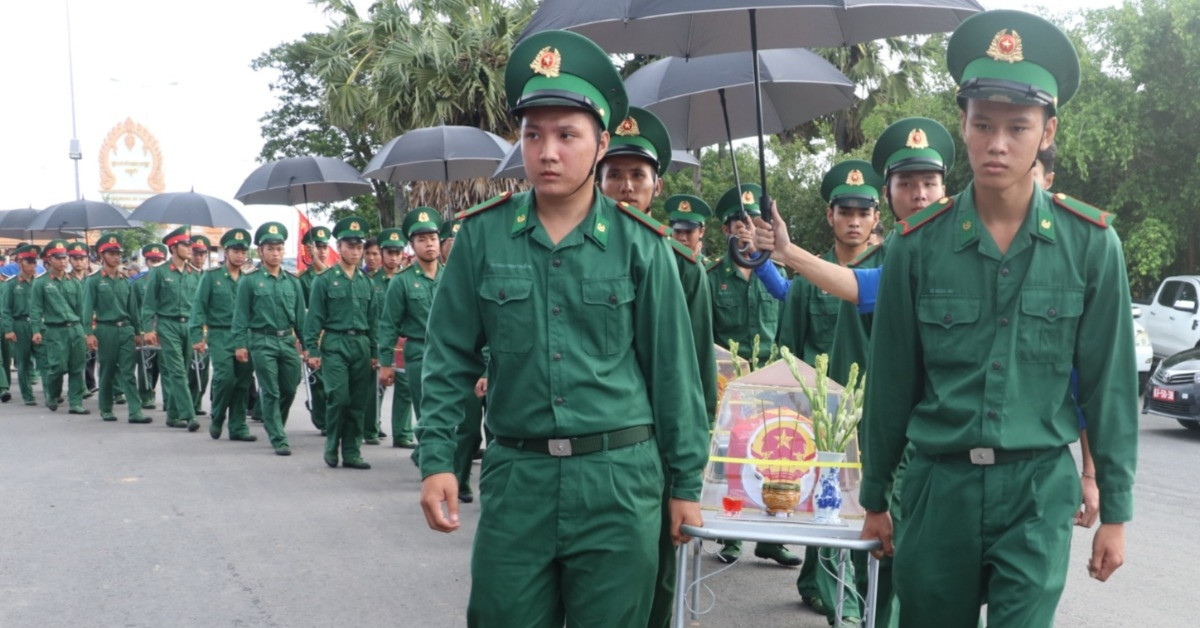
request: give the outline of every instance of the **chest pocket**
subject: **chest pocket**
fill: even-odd
[[[718,289],[713,297],[714,309],[714,330],[742,330],[747,326],[748,307],[739,294],[733,290],[722,290]]]
[[[972,348],[976,342],[974,324],[980,320],[981,298],[972,296],[925,295],[919,299],[917,309],[920,336],[925,353],[925,361],[931,365],[952,366],[972,365],[975,361],[972,352],[963,348]]]
[[[534,320],[533,304],[531,296],[533,281],[527,278],[493,276],[483,278],[480,284],[479,297],[483,300],[485,321],[492,332],[488,334],[488,342],[491,350],[506,353],[528,353],[533,347],[533,337],[530,323]]]
[[[1062,288],[1030,288],[1022,291],[1017,344],[1018,360],[1028,363],[1056,363],[1068,365],[1073,361],[1073,351],[1079,319],[1083,311],[1083,290]]]
[[[841,300],[829,294],[822,294],[820,290],[813,287],[808,305],[808,312],[813,339],[818,345],[827,346],[832,346],[841,304]]]
[[[633,337],[632,304],[634,297],[633,283],[626,277],[619,278],[586,280],[581,283],[583,306],[581,332],[581,340],[584,351],[592,355],[615,355],[630,346]]]

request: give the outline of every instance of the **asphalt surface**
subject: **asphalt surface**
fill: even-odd
[[[100,422],[94,397],[84,403],[94,414],[78,417],[12,402],[0,406],[0,496],[0,627],[49,626],[408,626],[438,628],[464,625],[470,554],[479,502],[462,506],[462,530],[448,535],[428,530],[418,504],[420,479],[407,450],[363,445],[371,470],[329,469],[322,460],[322,439],[307,417],[302,387],[287,427],[294,455],[274,456],[261,424],[251,423],[259,442],[213,441],[205,428],[195,433],[165,427],[162,409],[150,412],[152,425],[128,425],[123,406],[117,406],[120,423]],[[1135,522],[1127,526],[1127,564],[1106,584],[1090,581],[1085,571],[1092,533],[1076,533],[1067,591],[1060,606],[1058,626],[1193,626],[1200,603],[1195,591],[1200,565],[1190,541],[1200,535],[1191,500],[1200,435],[1163,418],[1142,416]],[[801,606],[794,585],[797,572],[754,557],[748,543],[743,560],[706,581],[700,606],[712,608],[693,625],[723,628],[774,626],[824,627],[824,619]],[[706,574],[723,567],[709,554],[703,561]]]

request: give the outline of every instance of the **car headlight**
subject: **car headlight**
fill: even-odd
[[[1150,339],[1147,330],[1139,328],[1135,330],[1135,346],[1140,347],[1150,347],[1151,345]]]

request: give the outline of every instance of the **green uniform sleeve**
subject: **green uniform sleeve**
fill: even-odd
[[[94,334],[93,322],[95,313],[99,279],[100,275],[96,274],[88,277],[83,284],[82,288],[83,294],[81,313],[81,322],[83,326],[84,334],[89,335]]]
[[[46,279],[40,278],[33,282],[29,303],[29,321],[31,330],[31,334],[45,334],[45,328],[43,319],[45,303],[44,302],[44,289]]]
[[[1101,522],[1119,523],[1131,520],[1133,512],[1133,485],[1137,456],[1138,423],[1136,360],[1130,296],[1124,259],[1119,239],[1113,229],[1106,229],[1090,264],[1084,298],[1084,310],[1077,332],[1074,361],[1079,377],[1077,399],[1086,421],[1086,430],[1096,468],[1096,478],[1100,491]]]
[[[715,351],[715,346],[712,340],[712,300],[706,273],[702,264],[696,261],[687,273],[679,275],[688,285],[684,286],[685,295],[688,299],[687,306],[696,354],[701,386],[710,430],[715,422],[717,407],[717,373]]]
[[[381,316],[383,307],[382,302],[382,293],[375,291],[372,286],[370,302],[368,308],[368,329],[373,333],[368,333],[368,343],[370,347],[370,354],[372,359],[378,361],[380,357],[380,345],[379,345],[376,331],[371,324],[372,321],[379,321]]]
[[[189,342],[194,345],[204,340],[205,333],[204,329],[207,322],[207,310],[210,297],[211,298],[213,281],[212,277],[213,273],[205,272],[201,277],[195,297],[192,302],[189,320]]]
[[[377,343],[380,350],[380,365],[389,367],[395,364],[394,349],[399,336],[399,328],[405,312],[405,282],[401,280],[394,280],[389,283],[385,296],[382,314],[379,318]]]
[[[296,286],[296,297],[292,307],[294,308],[293,319],[294,323],[293,330],[299,340],[303,337],[307,311],[306,305],[307,301],[303,288],[303,282],[295,278]]]
[[[807,312],[808,281],[798,276],[791,281],[786,298],[782,305],[780,318],[779,345],[788,347],[795,356],[811,364],[813,359],[805,356],[804,352],[808,329],[809,318]]]
[[[327,312],[326,307],[326,282],[324,273],[314,279],[307,313],[305,319],[303,341],[304,348],[310,357],[320,357],[319,338],[324,326]]]
[[[154,269],[151,269],[143,279],[146,283],[145,289],[143,293],[144,297],[141,309],[141,329],[143,333],[153,332],[156,318],[157,300],[157,295],[160,271],[158,270],[166,266],[160,266]]]
[[[878,294],[871,346],[869,355],[863,420],[860,427],[863,473],[859,502],[866,510],[881,513],[888,510],[888,494],[894,473],[907,443],[906,432],[912,409],[918,404],[923,386],[923,352],[919,340],[912,268],[915,256],[909,251],[917,237],[892,239],[896,244],[888,249]]]
[[[141,302],[135,281],[129,281],[129,287],[127,307],[129,314],[133,330],[137,333],[141,328],[141,310],[140,312]]]
[[[252,310],[253,293],[252,282],[243,277],[243,280],[238,282],[235,305],[231,326],[231,335],[235,349],[249,348],[249,332],[250,314]]]
[[[14,278],[0,284],[0,337],[14,330],[14,322],[12,318],[10,299],[11,288],[10,283],[17,280]]]

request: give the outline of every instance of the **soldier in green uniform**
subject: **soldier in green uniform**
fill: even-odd
[[[140,405],[143,410],[156,409],[156,387],[159,377],[157,350],[149,348],[139,332],[135,337],[135,344],[138,348],[137,377]],[[144,245],[140,251],[148,269],[134,278],[132,284],[135,299],[139,309],[144,301],[146,288],[149,284],[149,272],[164,262],[167,255],[166,247],[158,243]],[[141,329],[140,321],[137,329]]]
[[[316,226],[307,231],[302,238],[301,242],[310,261],[306,269],[297,276],[301,283],[302,296],[307,307],[312,285],[315,278],[328,270],[327,256],[330,237],[329,229],[324,226]],[[308,380],[308,390],[311,394],[308,404],[312,424],[321,431],[322,435],[326,435],[326,397],[321,373],[309,369],[306,362],[302,362],[302,376]]]
[[[384,269],[384,255],[380,239],[374,238],[367,238],[364,243],[364,261],[363,268],[364,272],[371,281],[376,293],[376,297],[382,302],[392,275],[396,272],[396,267],[392,268],[390,272]],[[379,445],[382,431],[380,420],[380,411],[384,390],[382,383],[377,374],[373,402],[370,407],[370,412],[364,423],[363,436],[363,444]]]
[[[362,259],[365,221],[358,216],[349,216],[339,221],[332,230],[338,241],[339,262],[314,281],[304,328],[303,343],[311,370],[324,369],[323,378],[326,396],[326,438],[324,461],[331,467],[337,467],[339,451],[345,468],[369,469],[370,465],[362,459],[360,450],[364,423],[371,414],[369,408],[375,393],[371,388],[376,385],[374,374],[379,355],[375,332],[379,319],[379,303],[370,280],[358,267]]]
[[[1103,582],[1123,563],[1125,522],[1130,520],[1138,427],[1130,300],[1121,246],[1108,214],[1064,195],[1051,195],[1035,185],[1029,172],[1038,151],[1055,140],[1058,110],[1077,90],[1080,69],[1070,40],[1051,23],[1018,11],[989,11],[967,18],[951,36],[947,56],[962,112],[962,132],[974,179],[963,193],[930,206],[901,223],[889,249],[872,333],[889,341],[872,343],[863,430],[864,474],[860,499],[867,512],[862,537],[882,541],[882,552],[895,554],[894,573],[902,626],[973,626],[985,601],[989,625],[1050,626],[1065,582],[1074,513],[1080,503],[1080,486],[1068,444],[1078,438],[1079,426],[1069,384],[1072,363],[1079,369],[1077,401],[1085,416],[1101,495],[1101,526],[1095,535],[1089,573]],[[914,448],[899,495],[905,522],[895,530],[887,513],[891,475],[907,446]]]
[[[42,251],[50,269],[34,282],[29,308],[29,313],[33,344],[41,347],[40,363],[43,371],[43,382],[46,406],[52,410],[57,410],[62,392],[62,380],[65,374],[69,380],[67,396],[70,414],[91,414],[82,404],[85,390],[83,371],[86,355],[84,334],[81,322],[82,298],[82,284],[70,276],[68,270],[67,242],[61,240],[51,240]]]
[[[84,242],[78,241],[67,242],[67,250],[69,267],[68,276],[82,283],[86,281],[91,273],[88,245]],[[85,349],[85,360],[83,371],[85,382],[85,391],[83,395],[84,399],[90,398],[97,390],[96,367],[96,354],[95,349]],[[85,333],[91,332],[91,322],[82,322],[85,326]]]
[[[262,264],[259,270],[240,278],[237,282],[236,306],[231,323],[231,333],[235,359],[242,364],[252,361],[259,388],[260,415],[276,455],[287,456],[292,453],[285,429],[287,419],[301,375],[301,351],[298,341],[304,327],[305,309],[300,280],[281,268],[288,231],[279,222],[268,222],[257,228],[254,238]],[[231,439],[236,428],[231,414]]]
[[[10,331],[9,326],[5,326],[3,322],[6,318],[5,309],[5,301],[10,281],[7,276],[0,276],[0,403],[8,403],[12,397],[9,389],[11,385],[10,378],[11,358],[8,341],[4,338]],[[0,262],[7,262],[7,256],[0,254]]]
[[[734,263],[732,256],[727,253],[724,258],[711,261],[706,268],[713,304],[713,339],[716,344],[729,349],[732,341],[737,343],[739,356],[761,366],[768,360],[776,343],[780,305],[750,269],[741,267]],[[745,183],[739,188],[735,186],[726,191],[719,200],[715,211],[722,220],[724,233],[732,234],[732,226],[742,209],[752,218],[762,216],[759,204],[761,189],[757,184]],[[755,550],[756,556],[773,560],[784,566],[800,565],[801,559],[780,544],[758,543]],[[741,553],[741,541],[726,541],[717,558],[729,564],[737,560]],[[756,336],[758,343],[758,353],[754,353]],[[772,266],[768,271],[778,273]]]
[[[440,249],[440,261],[444,265],[448,259],[453,247],[454,242],[458,232],[461,227],[461,221],[456,218],[455,220],[445,221],[442,225],[439,231]]]
[[[394,447],[413,448],[412,416],[413,406],[406,370],[402,367],[394,370],[393,401],[392,405],[391,422],[392,443]],[[399,271],[405,245],[408,243],[403,228],[390,228],[381,231],[378,238],[381,251],[381,268],[373,278],[380,303],[385,303],[388,287]],[[402,346],[402,342],[395,342],[390,346],[380,344],[381,363]],[[376,404],[376,430],[380,437],[387,436],[382,431],[380,413],[383,390]]]
[[[592,42],[574,33],[544,30],[525,39],[512,52],[506,71],[506,88],[512,112],[521,118],[522,152],[532,192],[500,197],[467,211],[433,306],[426,354],[421,424],[422,507],[433,530],[457,530],[457,479],[452,472],[455,428],[483,362],[481,350],[488,346],[488,424],[496,436],[483,461],[480,517],[474,547],[468,626],[532,627],[569,625],[642,626],[648,621],[658,560],[657,545],[662,515],[663,459],[670,469],[672,538],[685,543],[680,523],[700,524],[699,495],[707,442],[705,409],[690,329],[670,322],[687,320],[686,305],[662,225],[631,206],[616,203],[595,189],[595,165],[627,111],[623,84],[607,55]]]
[[[599,168],[600,189],[606,196],[621,203],[626,203],[649,216],[653,201],[662,191],[662,177],[670,166],[671,150],[669,135],[661,120],[650,111],[637,107],[630,107],[629,115],[618,125]],[[671,238],[670,241],[687,307],[707,414],[710,429],[715,419],[717,390],[715,353],[712,341],[712,305],[704,269],[693,251]],[[670,494],[668,476],[662,499],[663,518],[659,540],[659,562],[649,626],[669,626],[673,608],[676,574],[674,544],[671,537],[669,510]],[[690,209],[690,201],[673,197],[665,203],[667,212],[676,211],[681,201]]]
[[[211,371],[211,357],[206,350],[197,350],[193,345],[192,362],[188,365],[188,385],[194,405],[194,414],[199,417],[206,414],[202,407],[205,394],[208,388]],[[200,278],[208,270],[212,245],[210,239],[203,235],[194,235],[191,239],[191,262],[194,270],[201,273]],[[228,307],[233,307],[231,302]]]
[[[163,386],[163,394],[167,415],[167,427],[186,427],[190,431],[197,431],[201,425],[195,420],[194,400],[188,388],[188,370],[192,368],[192,349],[187,328],[191,307],[201,275],[191,263],[189,226],[185,225],[168,232],[163,238],[163,242],[172,254],[170,261],[150,271],[140,315],[140,324],[145,335],[144,341],[151,345],[160,345],[157,358]]]
[[[11,351],[15,365],[15,377],[25,406],[36,405],[32,384],[34,374],[32,332],[29,313],[29,306],[40,250],[38,246],[25,244],[16,248],[15,257],[19,265],[20,273],[8,281],[2,294],[3,306],[0,310],[0,327],[3,331],[5,340]]]
[[[212,383],[210,437],[220,439],[224,425],[228,420],[230,441],[256,441],[246,424],[247,405],[253,372],[253,365],[235,359],[236,337],[231,333],[239,285],[244,279],[242,270],[251,240],[249,232],[243,229],[231,229],[222,236],[220,243],[225,255],[224,264],[203,273],[192,306],[189,323],[189,338],[194,352],[207,355],[212,362]]]
[[[382,307],[382,315],[379,320],[378,343],[381,348],[381,379],[385,386],[393,384],[394,377],[392,349],[400,336],[406,338],[403,351],[404,364],[416,419],[419,423],[422,392],[421,382],[426,330],[429,319],[429,309],[440,279],[440,244],[438,235],[441,221],[439,212],[429,207],[412,208],[405,216],[402,227],[415,255],[415,263],[399,272],[389,286]],[[399,434],[400,439],[411,439],[412,424],[405,421]],[[413,460],[420,460],[415,452]]]
[[[113,406],[116,390],[122,391],[127,399],[139,399],[135,374],[138,357],[134,339],[138,323],[139,310],[133,287],[121,266],[123,243],[119,233],[101,233],[96,246],[101,258],[102,268],[85,281],[82,316],[88,333],[86,340],[89,349],[96,352],[99,369],[98,401],[101,420],[116,421]],[[148,423],[152,420],[144,415],[140,403],[129,403],[129,423]]]

